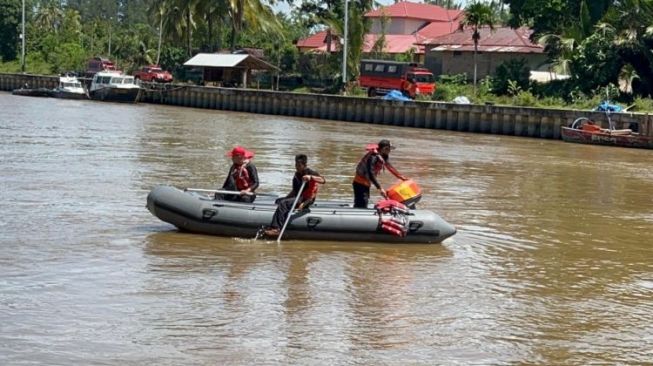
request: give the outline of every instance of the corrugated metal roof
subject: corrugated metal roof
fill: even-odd
[[[277,67],[248,54],[233,54],[211,53],[199,53],[184,63],[184,66],[207,67],[225,68],[240,67],[251,69],[264,70],[269,70],[278,69]]]
[[[407,1],[402,1],[389,6],[379,8],[371,11],[365,14],[366,17],[375,18],[385,16],[392,18],[404,18],[415,19],[433,22],[436,21],[449,21],[457,19],[462,14],[462,10],[451,10],[435,5],[420,3],[415,3]]]
[[[219,54],[199,53],[184,63],[184,66],[214,67],[235,67],[248,57],[250,56],[246,54]]]
[[[520,47],[508,46],[504,47],[496,46],[478,46],[478,51],[481,52],[508,53],[543,53],[542,49],[538,49],[530,47]],[[450,51],[473,52],[474,50],[474,46],[464,45],[466,46],[458,45],[443,45],[431,48],[430,47],[430,51]]]
[[[479,51],[490,52],[510,52],[533,53],[543,53],[544,49],[541,45],[531,42],[529,37],[533,31],[525,27],[514,29],[507,27],[499,27],[492,30],[488,27],[482,27],[480,31]],[[457,50],[464,51],[473,50],[474,43],[472,37],[473,30],[469,29],[464,30],[423,41],[424,44],[431,45],[430,50]]]

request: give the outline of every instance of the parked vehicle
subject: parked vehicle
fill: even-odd
[[[136,84],[133,76],[125,75],[118,71],[102,71],[95,74],[89,92],[91,99],[96,100],[121,102],[134,103],[140,99],[141,92],[141,88]]]
[[[94,76],[97,72],[104,71],[118,71],[114,63],[106,58],[98,57],[94,57],[89,59],[87,63],[87,67],[86,69],[85,76],[90,78]]]
[[[157,65],[150,65],[143,67],[139,70],[134,73],[135,79],[139,79],[143,81],[154,82],[159,82],[164,83],[173,81],[173,75],[167,71],[161,69],[161,67]]]
[[[430,95],[434,92],[436,87],[433,74],[427,69],[416,63],[412,63],[380,60],[362,60],[360,70],[359,85],[368,89],[368,96],[372,97],[385,94],[391,90],[399,90],[407,96],[414,99],[418,95]]]

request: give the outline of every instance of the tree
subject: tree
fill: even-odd
[[[464,16],[462,20],[459,24],[459,29],[463,31],[466,29],[472,29],[472,39],[474,43],[474,69],[473,78],[474,92],[476,92],[477,80],[477,62],[478,46],[481,36],[479,30],[480,28],[485,26],[490,28],[490,30],[494,30],[494,18],[492,9],[486,4],[478,2],[474,2],[466,7],[464,11]]]
[[[621,0],[609,9],[604,18],[605,22],[611,25],[615,33],[613,46],[616,47],[616,51],[623,64],[630,64],[639,77],[637,81],[638,86],[637,91],[645,95],[653,95],[653,56],[651,52],[653,45],[653,28],[650,23],[653,18],[653,0]]]
[[[52,29],[56,34],[60,27],[64,17],[64,12],[61,6],[55,1],[49,0],[37,7],[34,22],[40,32],[46,33]]]
[[[376,59],[382,59],[385,54],[385,48],[387,45],[386,38],[387,30],[390,19],[383,9],[381,12],[381,17],[379,18],[380,26],[380,33],[374,44],[371,49],[372,56]]]
[[[613,0],[591,0],[591,8],[588,4],[587,0],[502,0],[504,4],[508,5],[510,10],[510,14],[508,23],[511,27],[516,28],[523,25],[527,25],[533,29],[532,39],[535,40],[546,34],[569,34],[568,29],[579,26],[579,16],[581,16],[583,27],[586,31],[591,31],[593,27],[601,20],[607,11],[614,2]],[[578,43],[583,38],[577,39]]]
[[[349,71],[348,76],[348,80],[358,76],[365,34],[369,31],[370,26],[370,22],[364,15],[371,10],[374,5],[374,0],[351,0],[348,6],[348,42],[347,67]],[[303,2],[301,10],[304,14],[308,14],[307,24],[320,24],[328,26],[333,34],[344,40],[344,2],[341,0],[331,0],[323,1],[313,0]]]
[[[0,0],[0,8],[3,9],[2,16],[0,16],[0,60],[9,61],[16,59],[18,47],[19,26],[21,22],[21,0]]]
[[[236,49],[236,43],[238,35],[242,30],[244,24],[267,34],[271,34],[274,32],[280,33],[281,26],[278,20],[274,14],[270,6],[261,2],[260,0],[228,0],[228,10],[231,26],[230,47],[232,51]]]

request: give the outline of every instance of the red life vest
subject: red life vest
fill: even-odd
[[[406,236],[408,231],[407,224],[407,220],[405,215],[409,213],[409,209],[402,203],[389,199],[378,201],[375,207],[379,216],[379,225],[382,230],[389,234],[402,237]]]
[[[251,186],[251,182],[248,170],[246,168],[246,163],[241,164],[243,165],[238,166],[234,165],[232,176],[237,190],[245,190]]]
[[[402,237],[406,236],[407,230],[405,223],[399,222],[395,218],[381,219],[381,229],[388,233],[393,235]]]
[[[302,203],[303,201],[307,201],[314,200],[316,197],[318,192],[319,186],[319,185],[316,181],[312,179],[306,183],[306,185],[301,195]]]

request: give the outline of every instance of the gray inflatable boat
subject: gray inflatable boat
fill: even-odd
[[[395,236],[382,230],[377,210],[371,208],[367,209],[353,208],[348,203],[317,200],[308,210],[294,212],[284,234],[282,239],[345,241],[383,242],[396,243],[438,243],[455,234],[456,229],[432,211],[424,210],[411,210],[406,216],[406,236]],[[262,227],[269,225],[276,207],[273,199],[260,197],[253,203],[244,203],[218,200],[193,192],[187,192],[171,186],[157,186],[147,196],[147,208],[156,217],[175,226],[181,230],[198,233],[231,237],[255,238]]]

